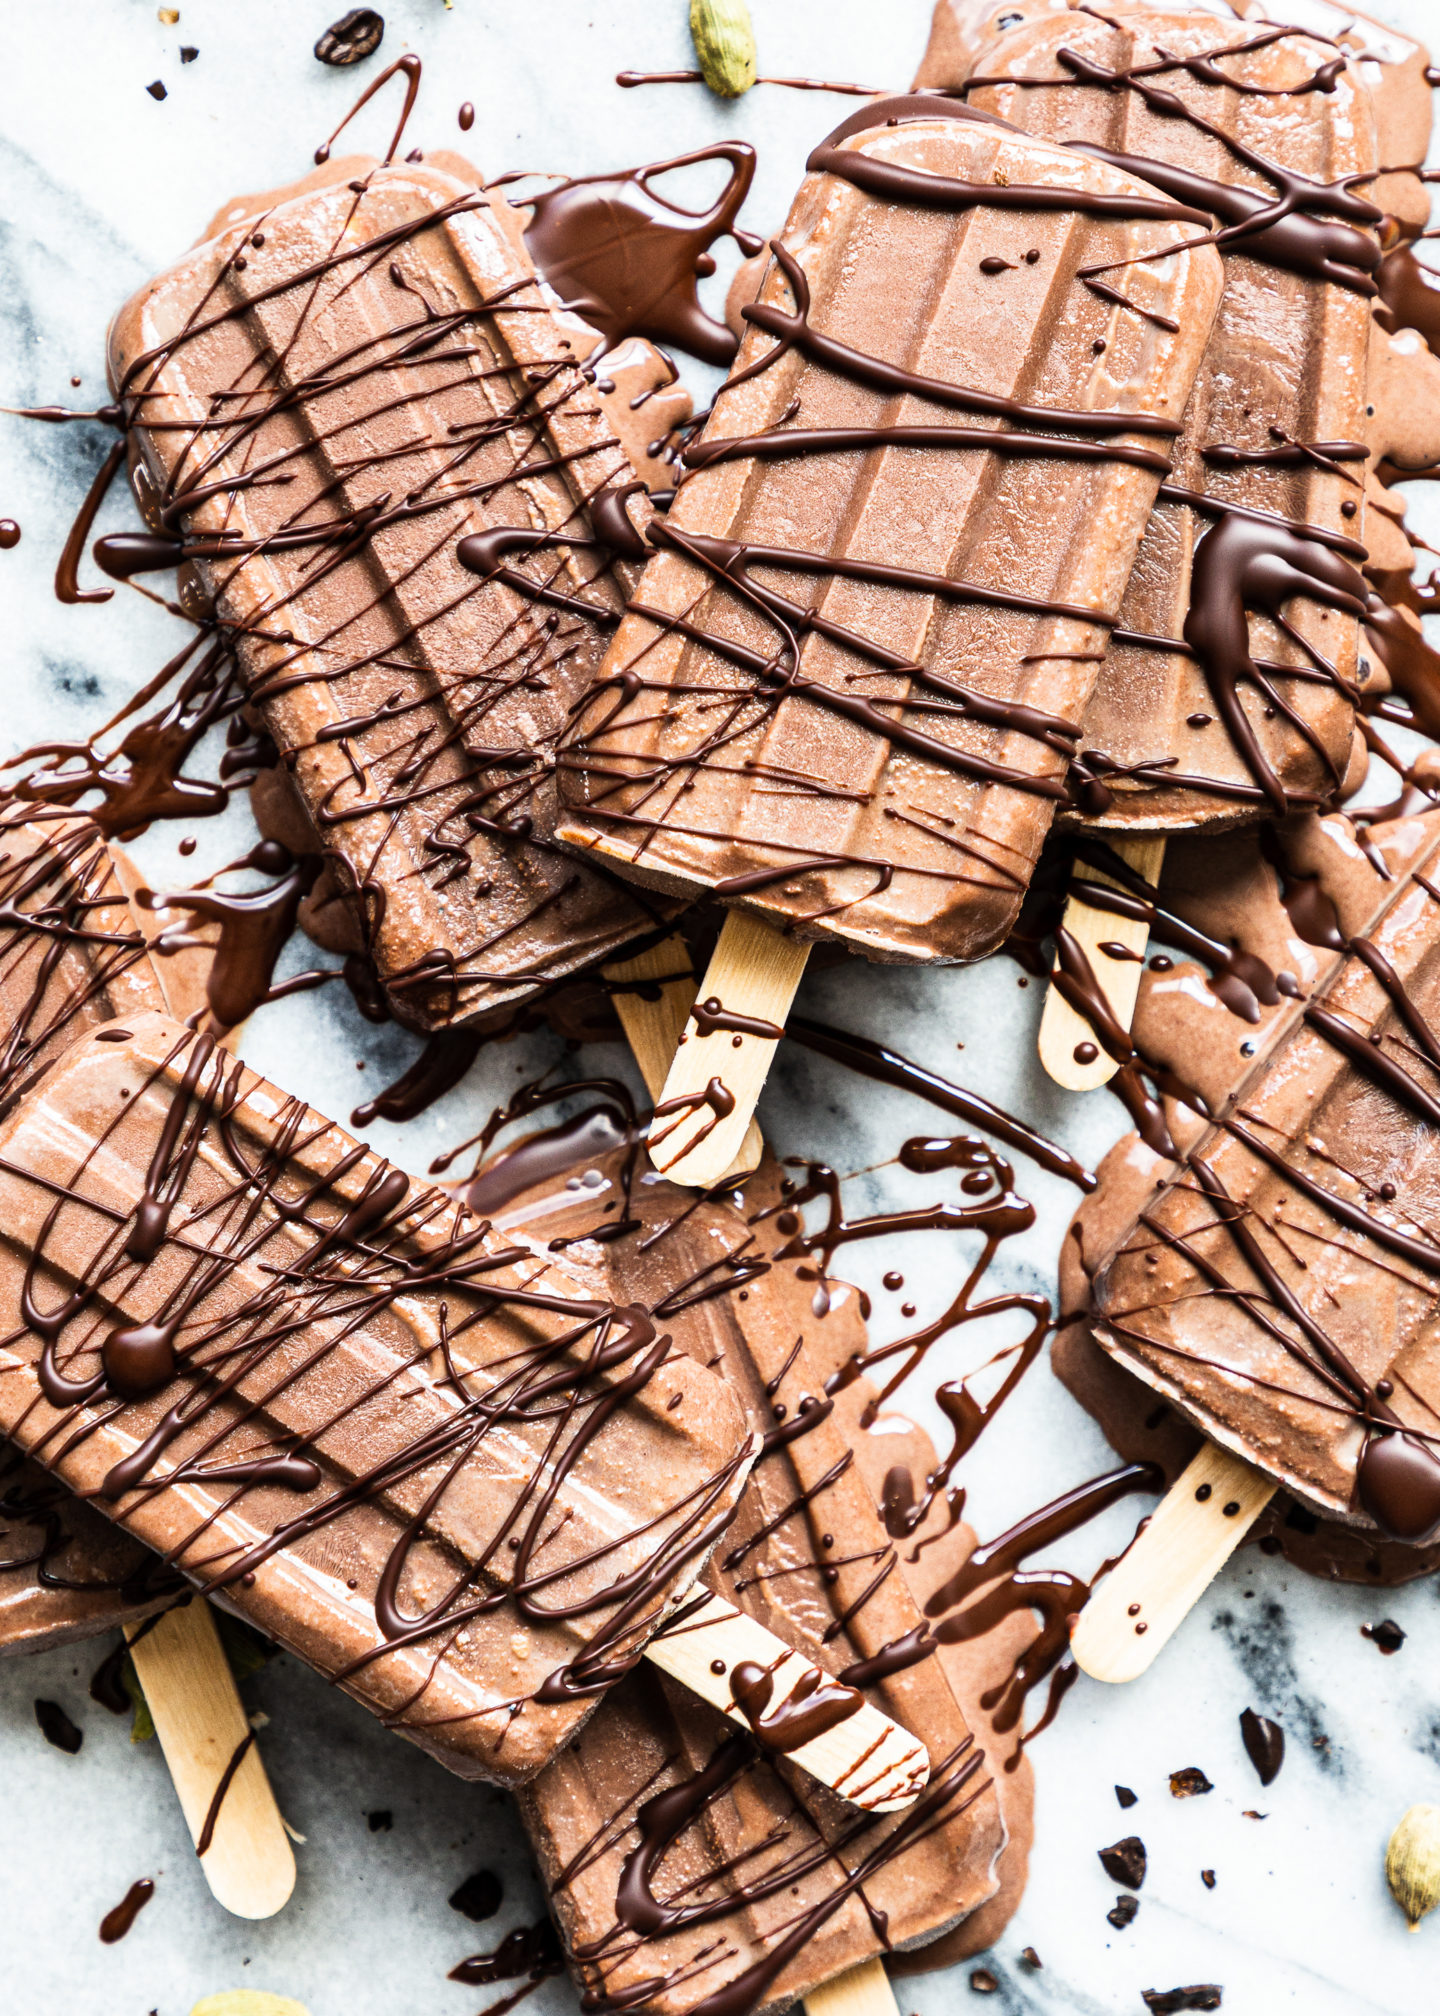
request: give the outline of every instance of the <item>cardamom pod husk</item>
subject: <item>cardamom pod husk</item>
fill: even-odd
[[[1422,1918],[1440,1902],[1440,1805],[1418,1803],[1407,1811],[1391,1835],[1386,1854],[1385,1869],[1389,1889],[1406,1916],[1412,1931],[1417,1929]]]
[[[756,81],[756,44],[747,0],[690,0],[690,28],[704,83],[718,96],[735,99],[747,91]]]
[[[305,2006],[293,1999],[261,1991],[247,1990],[231,1990],[205,1997],[192,2008],[189,2016],[310,2016]]]

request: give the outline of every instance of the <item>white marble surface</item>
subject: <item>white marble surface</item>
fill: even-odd
[[[1040,1823],[1027,1900],[988,1964],[1002,1988],[976,2007],[1025,2012],[1141,2012],[1140,1989],[1218,1980],[1229,2016],[1430,2012],[1440,2005],[1440,1921],[1411,1939],[1382,1885],[1383,1842],[1407,1804],[1440,1798],[1440,1602],[1431,1584],[1386,1596],[1320,1586],[1248,1550],[1231,1567],[1150,1677],[1123,1692],[1082,1681],[1036,1749]],[[201,1994],[246,1985],[300,1997],[317,2016],[469,2016],[502,1993],[446,1983],[455,1961],[537,1915],[542,1903],[522,1835],[502,1795],[453,1780],[287,1658],[250,1684],[282,1809],[305,1836],[295,1900],[277,1920],[253,1927],[228,1918],[208,1898],[158,1756],[86,1697],[101,1644],[70,1652],[0,1664],[0,1774],[7,1841],[0,1923],[0,2007],[79,2016],[183,2016]],[[10,403],[100,398],[103,327],[117,302],[197,235],[223,199],[292,177],[376,68],[331,73],[309,54],[331,0],[183,0],[180,25],[161,26],[147,0],[10,1],[0,71],[0,395]],[[462,144],[492,173],[514,165],[582,171],[646,160],[734,133],[758,145],[760,167],[745,221],[763,231],[781,217],[809,146],[846,109],[844,101],[762,89],[730,108],[689,87],[618,92],[615,71],[687,64],[684,2],[390,0],[385,57],[417,48],[427,67],[413,138],[423,146]],[[55,555],[106,440],[99,430],[0,422],[0,512],[22,522],[22,545],[0,557],[5,639],[3,749],[96,724],[175,648],[174,625],[132,593],[103,608],[61,608],[49,590]],[[999,959],[977,969],[933,974],[851,966],[813,976],[804,999],[1013,1108],[1093,1161],[1124,1124],[1108,1093],[1068,1099],[1032,1063],[1038,992]],[[964,1468],[971,1514],[987,1534],[1110,1462],[1096,1430],[1039,1366]],[[764,70],[901,84],[926,34],[926,0],[755,0]],[[263,1010],[247,1034],[251,1061],[338,1114],[396,1072],[416,1046],[399,1031],[370,1029],[336,989]],[[785,1048],[761,1111],[770,1138],[855,1171],[931,1120],[926,1108]],[[375,1143],[417,1172],[557,1047],[540,1038],[485,1053],[468,1082],[410,1128],[375,1128]],[[1049,1291],[1072,1193],[1023,1164],[1020,1183],[1041,1209],[1035,1233],[1004,1255],[996,1281]],[[174,828],[158,828],[138,849],[153,878],[185,880],[244,851],[247,812],[195,827],[200,849],[180,871]],[[1104,1920],[1115,1893],[1093,1851],[1132,1830],[1146,1839],[1151,1864],[1136,1925],[1117,1933]],[[937,1305],[963,1258],[939,1237],[863,1255],[866,1280],[895,1264]],[[1284,1773],[1263,1795],[1241,1749],[1236,1717],[1248,1705],[1280,1720],[1290,1740]],[[447,1907],[448,1891],[482,1865],[504,1877],[500,1916],[475,1928]],[[970,2005],[965,1970],[901,1984],[901,2010],[931,2016]],[[140,1874],[156,1877],[156,1897],[123,1944],[102,1947],[97,1922]],[[1057,1563],[1086,1574],[1128,1529],[1132,1504],[1057,1551]],[[75,1759],[45,1744],[32,1716],[36,1696],[58,1699],[86,1732]],[[998,1342],[971,1331],[926,1382],[961,1375]],[[1388,1613],[1410,1634],[1398,1657],[1383,1659],[1358,1628]],[[1215,1782],[1208,1798],[1173,1802],[1166,1776],[1195,1763]],[[570,2016],[575,1992],[558,1980],[533,1996],[533,2016]],[[1435,26],[1433,0],[1389,0],[1396,26]],[[894,1170],[853,1185],[859,1206],[902,1195]],[[363,114],[356,142],[383,145],[390,103]],[[478,110],[463,144],[454,120],[464,98]],[[391,1809],[393,1830],[370,1833],[366,1813]],[[1017,1963],[1027,1944],[1045,1961],[1038,1975]],[[1114,1783],[1140,1794],[1122,1816]],[[127,522],[118,496],[100,527]],[[612,1050],[585,1062],[625,1069]]]

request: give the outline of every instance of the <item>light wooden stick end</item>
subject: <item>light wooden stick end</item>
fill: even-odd
[[[1134,1679],[1146,1671],[1244,1537],[1277,1487],[1269,1476],[1212,1443],[1206,1443],[1167,1494],[1137,1539],[1085,1604],[1073,1632],[1071,1649],[1077,1664],[1095,1679],[1116,1683]]]
[[[1064,928],[1075,938],[1088,959],[1117,1020],[1128,1031],[1137,998],[1149,934],[1148,924],[1096,909],[1072,896],[1065,907]],[[1113,1077],[1119,1065],[1097,1042],[1090,1024],[1066,1001],[1052,981],[1047,991],[1038,1040],[1039,1058],[1048,1075],[1066,1090],[1083,1091],[1100,1088]],[[1110,839],[1115,852],[1152,885],[1158,883],[1166,842],[1162,838]],[[1098,870],[1086,868],[1087,879],[1120,886]],[[1118,956],[1099,949],[1110,944],[1124,948]]]
[[[296,1878],[294,1857],[208,1603],[198,1596],[146,1623],[126,1627],[131,1653],[191,1836],[198,1849],[209,1821],[211,1836],[200,1863],[216,1900],[236,1916],[258,1920],[276,1914],[290,1897]]]
[[[898,2006],[891,1983],[878,1956],[862,1962],[809,1992],[803,2000],[807,2016],[899,2016]]]
[[[650,1640],[644,1655],[666,1673],[765,1743],[766,1727],[807,1712],[807,1702],[819,1707],[827,1694],[833,1700],[839,1684],[770,1631],[713,1594],[705,1604]],[[912,1804],[929,1780],[930,1760],[922,1743],[856,1695],[840,1721],[804,1743],[777,1752],[853,1803],[870,1812],[898,1811]],[[748,1714],[738,1705],[737,1694],[747,1697]],[[760,1681],[759,1694],[749,1691]]]
[[[708,1189],[745,1165],[741,1150],[810,949],[744,912],[730,911],[698,994],[699,1013],[692,1009],[657,1105],[649,1143],[652,1164],[675,1182]]]

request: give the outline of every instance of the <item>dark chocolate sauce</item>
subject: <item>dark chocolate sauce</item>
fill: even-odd
[[[755,151],[743,141],[726,141],[638,169],[568,180],[535,198],[524,240],[537,268],[565,303],[600,331],[610,349],[632,334],[677,347],[713,365],[728,366],[738,346],[731,332],[701,309],[695,282],[715,270],[709,247],[726,235],[738,237],[746,251],[758,250],[758,242],[735,230],[735,219],[754,179]],[[659,193],[654,185],[671,170],[711,160],[728,164],[729,175],[719,198],[703,212],[688,211]]]
[[[102,1918],[99,1929],[99,1938],[103,1943],[113,1944],[124,1938],[132,1928],[140,1912],[154,1895],[155,1885],[153,1879],[138,1879],[131,1885],[124,1898]]]

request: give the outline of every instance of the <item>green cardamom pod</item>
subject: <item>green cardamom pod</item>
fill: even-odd
[[[747,0],[690,0],[690,28],[704,82],[716,95],[726,98],[738,98],[754,84],[756,77],[756,44]]]
[[[1388,1886],[1414,1931],[1422,1918],[1440,1902],[1440,1806],[1418,1803],[1405,1813],[1391,1836],[1387,1850],[1385,1868]]]

